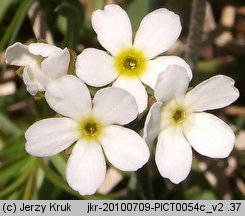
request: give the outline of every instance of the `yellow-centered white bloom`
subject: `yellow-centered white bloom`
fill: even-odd
[[[53,45],[42,43],[32,43],[28,45],[24,45],[18,42],[17,42],[6,49],[5,58],[6,56],[6,64],[11,65],[20,66],[24,67],[23,70],[23,80],[30,94],[35,95],[40,91],[45,91],[48,84],[51,80],[54,80],[66,74],[69,66],[70,60],[70,56],[69,52],[67,48],[63,49],[63,50]]]
[[[96,10],[92,15],[92,24],[93,28],[97,34],[97,38],[100,43],[109,53],[96,49],[90,48],[86,49],[78,56],[76,64],[76,72],[78,77],[91,86],[100,87],[113,82],[113,86],[123,88],[132,94],[136,99],[139,113],[143,112],[147,106],[148,100],[148,96],[143,83],[154,89],[158,75],[166,69],[169,65],[174,64],[184,66],[191,80],[192,74],[190,68],[183,59],[176,56],[167,56],[155,57],[164,52],[176,41],[180,34],[181,30],[181,25],[179,16],[168,10],[163,8],[154,11],[145,16],[141,23],[133,41],[131,24],[128,16],[124,10],[117,5],[112,4],[105,6],[104,10]]]
[[[213,115],[202,111],[221,108],[230,104],[236,100],[239,96],[239,92],[234,86],[234,80],[226,76],[220,75],[215,76],[201,83],[191,90],[186,93],[189,82],[189,78],[183,67],[173,65],[168,67],[164,73],[160,74],[156,85],[154,94],[157,101],[151,108],[146,119],[144,131],[144,138],[147,143],[151,143],[158,135],[155,158],[156,163],[159,171],[162,176],[168,178],[174,183],[178,183],[184,180],[190,172],[192,161],[192,147],[200,154],[213,158],[224,158],[228,156],[232,150],[235,140],[235,135],[228,125]]]
[[[25,145],[26,151],[32,155],[41,157],[52,156],[64,150],[76,142],[68,161],[66,171],[67,182],[71,187],[82,195],[94,194],[105,178],[106,169],[105,154],[110,163],[120,170],[127,171],[134,171],[140,168],[148,161],[149,155],[149,151],[146,143],[137,133],[132,130],[125,128],[121,125],[127,124],[137,117],[137,105],[134,97],[124,90],[119,88],[109,87],[98,91],[95,95],[92,103],[89,91],[86,86],[81,80],[74,76],[66,75],[59,79],[51,82],[48,86],[44,96],[52,109],[66,117],[44,119],[35,123],[26,131],[25,136],[27,141]]]

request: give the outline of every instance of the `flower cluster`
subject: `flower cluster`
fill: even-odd
[[[107,51],[90,48],[84,50],[77,58],[75,65],[76,76],[67,74],[70,62],[70,54],[67,48],[63,49],[43,43],[33,43],[27,46],[20,43],[15,43],[6,50],[6,64],[23,66],[23,79],[30,94],[35,95],[39,92],[43,92],[48,105],[61,116],[37,121],[25,133],[26,142],[25,147],[27,152],[34,156],[43,157],[52,156],[72,146],[72,152],[68,160],[66,171],[67,183],[82,195],[94,194],[105,178],[106,170],[106,163],[105,156],[110,163],[117,168],[124,171],[135,171],[142,167],[148,161],[150,156],[149,146],[158,136],[155,154],[155,161],[161,175],[174,183],[178,183],[184,180],[190,171],[192,162],[192,147],[200,154],[213,158],[224,158],[228,156],[233,148],[235,137],[228,125],[213,115],[203,111],[221,108],[230,104],[238,98],[239,92],[234,86],[234,81],[229,77],[220,75],[210,78],[189,91],[188,86],[192,78],[192,73],[188,64],[182,59],[176,56],[158,56],[168,49],[179,37],[181,30],[181,23],[178,15],[166,9],[161,8],[150,13],[144,17],[134,38],[128,16],[124,10],[118,6],[113,4],[105,6],[104,10],[96,10],[92,16],[92,25],[97,35],[98,41]],[[138,118],[148,108],[148,95],[144,85],[152,87],[157,102],[151,106],[146,118],[143,137],[133,130],[123,126]],[[101,87],[92,98],[88,88],[85,84],[96,87]],[[111,83],[110,87],[102,88]]]

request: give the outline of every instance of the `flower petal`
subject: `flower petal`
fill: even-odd
[[[181,30],[181,25],[180,21],[179,16],[172,12],[164,8],[160,8],[150,13],[143,18],[140,25],[135,37],[134,47],[144,51],[150,60],[151,59],[169,49],[172,44],[176,41],[180,34]]]
[[[33,95],[34,95],[38,92],[36,91],[45,91],[46,89],[46,87],[50,81],[50,78],[40,71],[39,68],[31,66],[25,66],[23,72],[23,80],[27,87],[27,90]]]
[[[116,55],[121,49],[131,47],[132,45],[132,30],[130,21],[127,14],[122,8],[117,5],[113,4],[112,4],[105,6],[104,10],[96,10],[92,15],[92,24],[93,28],[97,34],[97,38],[101,45],[113,55]]]
[[[32,75],[31,77],[29,73],[30,72],[29,68],[27,65],[24,69],[22,76],[23,80],[24,84],[25,83],[27,90],[30,94],[34,96],[34,94],[35,96],[37,92],[41,90],[38,88],[38,84],[31,79]]]
[[[193,89],[187,93],[186,98],[186,103],[190,105],[194,111],[198,111],[198,112],[207,110],[211,110],[224,107],[230,104],[236,100],[239,96],[239,92],[234,86],[234,80],[226,76],[222,75],[217,75],[203,82],[198,85]]]
[[[144,86],[139,79],[129,79],[121,77],[120,77],[113,83],[113,87],[116,87],[121,88],[126,90],[135,97],[138,108],[138,112],[141,113],[146,109],[148,101],[148,96]]]
[[[89,85],[99,87],[106,85],[110,83],[115,80],[118,75],[114,68],[114,66],[113,57],[112,57],[105,52],[97,49],[89,48],[84,50],[81,54],[77,56],[76,67],[76,73],[79,78]]]
[[[51,55],[56,53],[57,52],[61,51],[61,49],[53,45],[44,43],[32,43],[28,45],[28,48],[29,52],[30,52],[35,55],[39,55],[45,57],[47,57]]]
[[[118,124],[122,125],[127,124],[132,121],[137,117],[138,113],[138,108],[134,97],[125,90],[118,88],[113,87],[110,87],[99,90],[96,94],[93,101],[93,112],[97,116],[101,117],[107,124]]]
[[[125,128],[120,126],[112,125],[105,127],[103,135],[100,140],[101,144],[106,155],[111,164],[117,168],[124,171],[135,171],[140,168],[148,161],[149,157],[149,150],[146,144],[142,138],[138,134],[132,130]]]
[[[50,56],[43,60],[41,64],[41,68],[42,72],[46,74],[49,77],[53,79],[56,79],[66,74],[69,66],[70,60],[70,56],[69,52],[67,48],[63,49],[54,53]]]
[[[90,94],[86,86],[81,80],[74,76],[70,75],[65,75],[59,79],[52,81],[47,87],[45,95],[47,101],[50,107],[58,113],[62,115],[66,116],[79,121],[85,115],[91,112],[92,107]]]
[[[181,132],[181,131],[177,130],[174,128],[167,128],[160,133],[157,144],[156,149],[156,154],[155,158],[158,169],[161,175],[166,178],[170,179],[173,183],[177,184],[184,180],[188,175],[190,171],[192,162],[192,152],[191,147]]]
[[[162,73],[159,76],[156,84],[154,93],[157,100],[158,101],[164,102],[172,99],[178,96],[183,95],[184,95],[188,87],[189,82],[189,78],[184,67],[179,66],[175,65],[171,65],[173,66],[170,66]]]
[[[71,187],[82,195],[90,195],[95,193],[98,188],[102,183],[105,177],[106,171],[106,165],[103,153],[100,145],[96,143],[86,143],[81,140],[79,140],[76,144],[73,150],[71,155],[68,160],[66,174],[67,181],[70,186]]]
[[[147,70],[143,75],[141,78],[142,82],[147,85],[154,89],[158,78],[159,74],[163,72],[167,69],[168,66],[172,65],[176,65],[181,66],[185,68],[190,80],[192,79],[192,72],[190,66],[182,59],[176,56],[162,56],[150,61],[149,61]]]
[[[28,153],[34,156],[42,157],[51,156],[56,154],[64,150],[74,143],[79,138],[79,134],[77,128],[78,126],[76,122],[68,118],[51,118],[47,119],[41,120],[29,127],[25,134],[26,141],[25,148]]]
[[[206,156],[214,158],[224,158],[228,156],[232,150],[235,142],[235,137],[233,132],[227,124],[218,118],[211,114],[205,113],[193,113],[189,118],[189,126],[184,128],[184,133],[187,139],[194,149],[199,153]]]
[[[35,61],[35,56],[31,53],[28,51],[28,47],[18,42],[15,43],[7,48],[5,54],[6,65],[7,64],[9,65],[24,66],[32,65]]]
[[[153,104],[149,111],[145,121],[144,132],[144,133],[143,137],[147,144],[150,144],[156,138],[159,133],[160,129],[160,125],[161,117],[160,110],[162,103],[160,102],[155,102],[157,103]]]

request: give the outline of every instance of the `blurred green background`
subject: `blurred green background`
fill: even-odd
[[[133,30],[136,31],[141,19],[148,13],[160,7],[165,7],[180,15],[183,29],[180,38],[170,50],[164,54],[171,55],[177,55],[184,58],[186,54],[191,10],[191,0],[66,0],[0,0],[0,199],[142,199],[153,198],[144,191],[146,185],[152,185],[155,199],[245,199],[245,193],[245,57],[245,5],[244,0],[215,0],[207,2],[204,23],[201,48],[200,52],[195,54],[200,57],[195,67],[193,85],[216,74],[225,74],[235,79],[236,85],[240,92],[240,97],[232,106],[213,112],[229,124],[236,134],[237,138],[234,150],[228,159],[218,160],[203,157],[195,152],[192,170],[187,179],[178,185],[173,184],[160,176],[154,163],[154,156],[150,164],[151,169],[147,171],[149,175],[145,178],[144,168],[136,173],[123,173],[113,168],[108,163],[108,173],[104,183],[94,196],[82,197],[68,186],[65,179],[65,169],[67,158],[69,153],[65,152],[50,158],[41,159],[29,156],[24,150],[24,133],[29,126],[36,121],[43,118],[54,116],[54,112],[50,109],[44,100],[36,100],[27,92],[21,79],[16,73],[17,68],[5,65],[4,54],[6,48],[17,41],[27,44],[32,42],[43,41],[55,44],[60,47],[68,47],[72,49],[78,54],[86,47],[100,47],[90,23],[91,14],[95,9],[102,8],[108,3],[116,3],[121,5],[128,13],[132,22]],[[147,182],[139,182],[140,178]]]

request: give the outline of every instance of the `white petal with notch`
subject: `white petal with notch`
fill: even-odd
[[[65,116],[69,117],[75,120],[80,121],[83,117],[91,112],[92,108],[91,101],[91,97],[88,89],[82,81],[76,77],[71,75],[66,75],[58,79],[53,81],[48,85],[45,93],[45,97],[50,107],[58,113]]]
[[[164,8],[160,8],[146,15],[141,22],[138,30],[136,34],[134,43],[134,47],[143,51],[144,51],[148,58],[151,59],[164,52],[169,49],[172,44],[177,40],[180,34],[181,30],[181,25],[180,21],[179,16],[172,12]]]
[[[77,191],[82,195],[90,195],[95,193],[104,180],[106,172],[106,165],[103,153],[101,147],[98,143],[87,143],[81,140],[79,140],[76,144],[68,160],[66,174],[67,181],[70,186],[73,190]]]
[[[138,135],[135,131],[125,128],[121,126],[112,125],[104,128],[103,136],[99,139],[102,146],[106,156],[112,165],[121,170],[126,171],[135,171],[142,167],[149,159],[149,150],[143,138]]]
[[[98,87],[104,86],[110,83],[116,79],[118,75],[113,64],[114,64],[114,58],[106,53],[106,52],[96,49],[92,48],[89,48],[84,50],[81,54],[77,56],[76,67],[76,73],[79,78],[89,85],[93,86]]]
[[[122,49],[131,47],[132,45],[132,31],[131,24],[129,18],[127,14],[122,8],[117,5],[113,4],[110,4],[105,6],[104,10],[96,10],[92,15],[92,24],[93,28],[97,34],[97,38],[101,45],[113,55],[117,55]]]
[[[29,127],[25,134],[26,141],[25,148],[28,153],[34,156],[43,157],[52,156],[66,149],[76,141],[79,139],[79,134],[78,129],[77,131],[78,126],[76,122],[68,118],[50,118],[48,119],[40,120]]]
[[[229,126],[224,122],[215,116],[211,114],[207,113],[195,113],[190,116],[188,120],[189,122],[188,126],[184,127],[183,131],[188,141],[195,150],[202,155],[207,156],[213,158],[224,158],[228,156],[231,152],[233,148],[235,141],[235,136],[233,132]]]
[[[127,124],[132,121],[137,117],[138,113],[138,108],[134,97],[125,90],[123,89],[113,87],[110,87],[99,90],[95,95],[95,96],[93,100],[93,113],[103,119],[106,124],[117,124],[122,125]]]
[[[158,169],[161,175],[165,178],[170,179],[173,183],[177,184],[184,180],[188,175],[191,169],[192,159],[192,152],[190,144],[187,141],[181,131],[177,130],[174,128],[167,128],[160,133],[158,139],[155,158]]]
[[[236,100],[239,96],[239,91],[235,88],[234,84],[234,80],[229,77],[222,75],[217,75],[201,83],[187,93],[185,103],[192,107],[193,110],[198,112],[207,110],[211,110],[224,107],[230,104]]]

